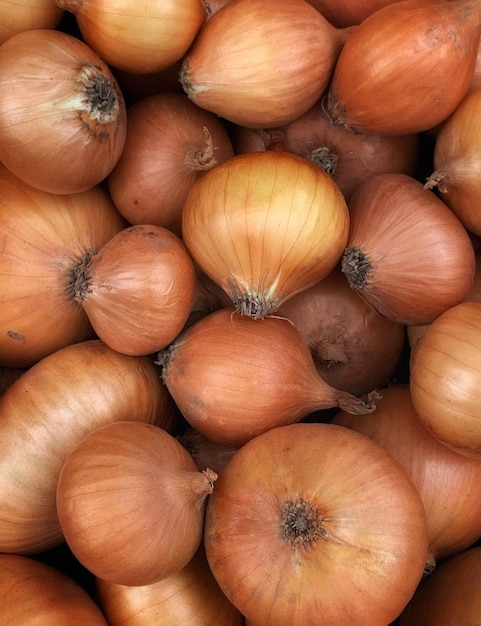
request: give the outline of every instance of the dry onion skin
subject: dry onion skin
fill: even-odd
[[[338,187],[327,173],[301,157],[285,152],[267,152],[237,155],[218,165],[196,181],[187,198],[182,215],[182,238],[199,268],[229,295],[237,311],[243,315],[257,320],[275,312],[284,301],[325,277],[337,264],[346,245],[349,229],[349,215],[346,202]]]
[[[433,321],[424,334],[416,343],[411,353],[410,368],[410,382],[412,402],[420,418],[428,430],[443,443],[460,454],[479,459],[481,458],[481,372],[479,358],[481,347],[481,302],[462,302],[446,311]]]
[[[183,57],[206,19],[206,10],[203,0],[163,0],[154,2],[140,3],[136,0],[124,0],[120,3],[109,0],[53,0],[57,6],[74,14],[83,39],[113,68],[137,74],[149,74],[168,68]]]
[[[341,50],[329,88],[326,107],[333,122],[363,133],[398,135],[427,131],[447,119],[467,94],[474,72],[481,29],[479,0],[461,0],[454,2],[443,0],[406,0],[389,4],[369,16],[358,25]]]
[[[26,30],[43,29],[55,29],[60,23],[64,14],[64,10],[57,6],[50,0],[0,0],[0,44],[5,41],[13,35]]]
[[[422,576],[427,552],[427,533],[424,509],[417,491],[403,469],[386,451],[363,435],[337,425],[301,423],[272,429],[247,443],[236,452],[219,477],[207,506],[204,540],[209,565],[222,590],[252,624],[301,625],[307,626],[353,624],[384,626],[396,618],[411,597]]]
[[[232,122],[250,127],[276,126],[291,121],[309,109],[320,97],[326,88],[340,50],[349,33],[335,28],[305,0],[290,0],[281,4],[276,0],[231,0],[209,18],[182,61],[180,80],[185,92],[194,103]]]
[[[43,191],[60,194],[76,193],[87,190],[104,179],[116,164],[124,147],[126,131],[126,109],[123,96],[108,66],[93,50],[78,38],[58,30],[39,29],[20,33],[9,38],[0,48],[0,159],[7,168],[25,183]]]

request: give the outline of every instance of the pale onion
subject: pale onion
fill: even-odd
[[[381,397],[377,402],[376,413],[359,418],[340,410],[333,419],[332,423],[350,428],[367,436],[380,445],[404,467],[419,492],[426,511],[430,554],[427,565],[433,567],[443,560],[468,548],[481,537],[481,499],[479,494],[481,481],[481,464],[478,459],[467,458],[449,449],[432,436],[423,425],[412,404],[409,385],[388,387],[380,390]]]
[[[206,499],[212,491],[217,476],[209,467],[200,472],[187,451],[170,433],[152,424],[130,421],[117,421],[97,428],[82,439],[66,458],[58,479],[56,500],[59,519],[66,542],[79,562],[98,578],[106,581],[129,586],[149,585],[180,571],[194,555],[202,540]]]
[[[347,245],[341,260],[342,269],[351,287],[383,315],[399,323],[408,325],[429,323],[446,310],[462,301],[473,281],[475,270],[474,249],[466,230],[459,220],[434,193],[426,190],[418,180],[403,174],[382,174],[365,181],[356,191],[349,202],[350,220],[350,232]]]
[[[305,0],[291,0],[281,3],[276,0],[236,0],[230,2],[209,18],[184,58],[180,73],[180,81],[187,95],[198,105],[232,122],[249,127],[267,127],[287,123],[308,110],[320,97],[326,88],[338,55],[350,31],[335,28]]]
[[[236,153],[251,152],[257,150],[283,149],[308,159],[326,171],[337,184],[347,200],[363,181],[377,174],[392,172],[399,172],[411,175],[416,173],[419,154],[419,138],[416,134],[397,136],[373,135],[356,133],[337,125],[333,125],[325,113],[323,101],[319,101],[305,113],[288,124],[275,128],[257,129],[235,126],[231,132]]]
[[[0,552],[29,554],[45,550],[61,543],[63,539],[55,504],[55,492],[61,467],[67,455],[86,434],[104,424],[119,420],[138,420],[161,425],[170,430],[174,428],[177,418],[177,410],[165,388],[159,380],[158,369],[150,358],[121,355],[98,340],[93,340],[68,346],[46,357],[23,373],[0,397]]]
[[[120,159],[108,178],[108,185],[111,196],[119,212],[132,224],[150,224],[162,226],[180,235],[182,209],[189,191],[196,180],[216,165],[232,157],[234,153],[228,133],[221,121],[213,114],[198,107],[189,100],[185,94],[161,93],[143,99],[129,108],[126,143]]]
[[[435,169],[429,177],[426,183],[426,188],[435,188],[439,190],[441,199],[449,206],[466,228],[477,235],[481,235],[481,218],[479,208],[479,198],[481,191],[480,177],[481,173],[481,89],[476,89],[467,96],[450,117],[441,127],[436,136],[433,159]]]
[[[349,215],[345,199],[338,187],[327,173],[301,157],[285,152],[268,151],[236,156],[218,165],[196,181],[187,198],[182,215],[182,233],[183,239],[193,258],[204,273],[225,290],[240,313],[253,318],[262,318],[275,312],[283,302],[325,277],[338,263],[347,241],[349,228]]]
[[[221,591],[207,563],[203,542],[186,567],[156,583],[144,586],[127,586],[110,583],[100,579],[95,580],[99,603],[110,626],[185,626],[191,624],[197,626],[244,626],[244,618]]]
[[[196,291],[196,274],[192,260],[181,239],[168,229],[158,226],[139,224],[125,228],[114,236],[93,255],[76,282],[74,299],[81,305],[98,337],[113,349],[123,353],[137,356],[152,354],[162,349],[174,340],[183,328],[190,314]]]
[[[375,409],[375,394],[362,401],[352,394],[331,387],[319,376],[308,347],[300,333],[289,320],[276,316],[254,321],[238,314],[230,306],[209,314],[181,333],[171,345],[159,354],[162,378],[180,411],[191,426],[213,441],[236,447],[271,428],[298,421],[312,412],[326,408],[341,407],[350,412],[362,414]]]
[[[50,565],[26,556],[18,555],[0,554],[0,587],[1,621],[4,626],[33,626],[42,624],[46,626],[77,626],[81,624],[92,626],[109,626],[102,612],[92,597],[72,578]]]
[[[205,533],[206,555],[213,574],[227,597],[254,624],[284,626],[309,626],[349,624],[384,626],[396,618],[411,597],[422,576],[427,552],[427,533],[424,509],[418,493],[405,471],[386,451],[366,437],[346,428],[332,424],[302,423],[272,429],[247,443],[237,451],[220,475],[207,505]]]
[[[21,32],[13,36],[0,46],[0,159],[7,168],[29,185],[47,192],[66,194],[84,191],[101,182],[111,171],[119,158],[124,146],[126,131],[126,108],[123,96],[108,66],[90,47],[76,37],[58,30],[41,29]]]
[[[481,348],[481,302],[462,302],[446,311],[433,321],[421,339],[417,341],[411,353],[410,370],[410,385],[413,404],[421,420],[432,434],[447,446],[461,454],[481,460],[481,369],[479,355]]]
[[[110,66],[122,70],[139,74],[153,73],[168,67],[183,57],[206,19],[206,10],[203,0],[163,0],[154,2],[140,3],[136,0],[124,0],[120,3],[109,0],[53,0],[56,5],[74,14],[82,37]]]
[[[0,247],[2,251],[0,258],[0,365],[14,367],[26,367],[64,346],[93,337],[94,333],[83,309],[74,299],[75,284],[91,257],[112,237],[126,226],[125,220],[119,214],[105,190],[98,186],[77,194],[59,195],[38,191],[22,182],[0,164]]]
[[[389,4],[370,15],[357,26],[341,51],[330,83],[326,107],[333,122],[363,133],[398,135],[425,131],[444,121],[458,106],[468,91],[474,71],[481,32],[480,0],[460,0],[453,2],[446,0],[405,0]]]
[[[406,334],[405,327],[382,316],[350,288],[338,266],[328,276],[312,287],[296,295],[279,309],[278,315],[287,317],[296,327],[304,338],[310,350],[320,376],[330,385],[357,395],[369,392],[378,387],[386,385],[395,371],[403,352]]]
[[[43,29],[55,29],[60,23],[64,14],[64,10],[57,6],[50,0],[0,0],[0,44],[5,41],[13,35],[26,30]]]

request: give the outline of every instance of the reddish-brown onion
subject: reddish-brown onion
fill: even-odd
[[[138,224],[124,229],[114,236],[96,253],[85,267],[75,286],[75,297],[86,313],[98,337],[114,350],[131,355],[147,355],[159,351],[175,339],[184,326],[191,311],[196,289],[196,275],[192,260],[180,238],[166,228],[153,225]]]
[[[411,597],[423,573],[427,550],[427,535],[425,513],[419,494],[404,470],[386,451],[363,435],[334,424],[302,423],[272,429],[248,442],[236,452],[219,477],[207,506],[205,534],[206,553],[211,569],[221,588],[234,605],[254,624],[298,625],[308,626],[350,624],[385,626],[396,618]]]
[[[292,0],[279,4],[278,0],[232,0],[208,19],[184,59],[180,70],[180,81],[187,95],[198,105],[230,121],[244,126],[261,128],[280,125],[291,121],[309,109],[320,97],[326,88],[339,52],[350,33],[350,29],[344,30],[335,28],[305,0]]]
[[[327,98],[327,108],[332,119],[336,123],[363,133],[398,135],[421,132],[432,128],[443,121],[455,110],[467,93],[473,76],[481,31],[480,0],[405,0],[389,4],[370,15],[357,27],[342,49],[335,67]]]
[[[212,491],[217,475],[208,468],[201,472],[185,448],[168,432],[152,424],[129,421],[118,421],[99,427],[82,439],[66,458],[59,475],[56,500],[59,519],[67,543],[78,560],[99,579],[127,586],[149,585],[180,571],[194,555],[202,540],[206,499]]]
[[[61,543],[63,539],[55,504],[55,492],[61,467],[67,455],[86,434],[104,424],[119,420],[138,420],[158,424],[173,431],[178,414],[174,403],[159,379],[158,368],[150,358],[126,356],[114,351],[97,339],[68,346],[46,357],[23,373],[0,397],[0,552],[29,554],[45,550]]]
[[[426,510],[430,554],[428,565],[433,565],[471,546],[481,535],[481,500],[480,496],[481,464],[478,459],[467,458],[449,449],[432,436],[423,425],[412,404],[409,386],[393,386],[381,389],[375,414],[358,418],[340,410],[331,422],[350,428],[367,436],[380,445],[401,464],[410,476],[420,495]]]
[[[108,240],[127,225],[116,209],[107,193],[99,185],[78,194],[59,195],[38,191],[22,182],[0,164],[0,193],[1,201],[0,226],[0,365],[25,368],[56,350],[73,343],[92,338],[94,334],[85,312],[74,298],[76,282],[90,259]]]
[[[109,191],[118,211],[132,224],[152,224],[168,228],[177,234],[181,234],[181,214],[187,195],[195,181],[206,172],[234,155],[230,139],[225,127],[215,115],[198,107],[189,100],[185,94],[161,93],[143,99],[128,109],[128,121],[126,143],[120,159],[108,178]]]
[[[52,193],[67,194],[84,191],[101,182],[115,166],[124,147],[126,131],[126,109],[123,96],[108,66],[91,48],[78,38],[61,31],[50,29],[38,29],[20,33],[9,38],[0,48],[0,158],[4,165],[23,181],[38,189]]]
[[[425,324],[431,322],[446,309],[462,301],[473,281],[475,269],[474,249],[466,230],[459,220],[435,194],[424,189],[422,183],[407,175],[394,173],[376,176],[364,182],[357,190],[349,202],[350,220],[350,232],[346,249],[341,260],[342,269],[351,287],[383,315],[402,324]]]
[[[74,580],[54,567],[35,559],[20,555],[0,554],[0,590],[1,618],[3,626],[33,626],[37,625],[54,626],[77,626],[81,624],[92,626],[108,626],[106,619],[93,598]]]
[[[64,10],[57,6],[50,0],[0,0],[0,44],[5,41],[13,35],[27,30],[42,29],[54,29],[59,25],[64,14]]]
[[[159,354],[159,363],[162,367],[162,378],[181,412],[192,427],[213,441],[236,447],[273,427],[295,422],[317,410],[339,406],[349,411],[360,414],[374,410],[373,398],[361,401],[350,393],[333,388],[324,381],[318,373],[308,347],[300,333],[289,320],[276,316],[254,321],[237,313],[229,306],[209,314],[181,333],[174,343]]]
[[[244,618],[221,591],[207,563],[203,542],[198,550],[186,566],[179,571],[156,583],[144,586],[125,586],[96,579],[96,586],[99,602],[110,626],[184,626],[191,624],[197,626],[244,626]]]

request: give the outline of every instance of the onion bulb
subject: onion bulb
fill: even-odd
[[[202,540],[206,499],[212,491],[217,475],[208,468],[201,472],[185,448],[168,432],[152,424],[129,421],[118,421],[98,428],[82,439],[66,458],[59,475],[56,500],[60,524],[67,543],[78,560],[97,577],[112,583],[137,586],[152,584],[181,570],[195,554]]]
[[[0,44],[4,42],[13,35],[27,30],[44,29],[54,29],[59,25],[64,14],[64,10],[57,6],[50,0],[0,0]]]
[[[218,165],[196,181],[187,198],[182,215],[182,233],[183,239],[194,260],[205,274],[224,289],[240,314],[257,319],[274,313],[284,301],[325,277],[338,263],[347,242],[349,227],[349,215],[345,199],[338,187],[327,173],[301,157],[285,152],[258,152],[250,154],[237,155]]]

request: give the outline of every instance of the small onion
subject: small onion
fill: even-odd
[[[325,277],[338,263],[347,241],[349,226],[349,215],[346,202],[341,192],[329,175],[302,157],[285,152],[272,152],[268,151],[236,156],[217,166],[196,181],[187,198],[182,215],[182,235],[187,248],[202,271],[225,290],[240,313],[253,318],[262,318],[276,311],[284,301]]]
[[[249,127],[267,127],[287,123],[308,110],[320,97],[326,88],[339,52],[350,32],[335,28],[305,0],[292,0],[279,4],[278,0],[233,0],[212,15],[200,32],[183,60],[180,73],[180,81],[187,95],[198,105],[232,122]]]
[[[331,118],[336,123],[363,133],[399,135],[425,131],[444,121],[462,101],[469,89],[474,70],[481,31],[480,0],[459,0],[455,2],[444,0],[405,0],[391,3],[375,12],[358,25],[341,50],[329,88],[327,106]]]
[[[151,424],[131,421],[117,421],[98,428],[87,435],[67,456],[60,473],[57,488],[57,509],[61,527],[67,543],[78,560],[99,579],[127,586],[140,586],[154,583],[181,570],[195,554],[202,540],[206,499],[212,491],[217,475],[210,468],[200,472],[188,452],[173,436],[163,429]]]
[[[350,285],[354,289],[381,314],[401,324],[425,324],[431,322],[444,311],[462,301],[474,278],[475,268],[474,249],[466,230],[459,220],[435,194],[423,189],[422,183],[407,175],[394,173],[376,176],[364,182],[357,190],[349,202],[350,220],[350,232],[346,249],[341,260],[342,269]]]
[[[50,0],[0,0],[0,44],[5,41],[13,35],[27,30],[44,29],[54,29],[59,25],[64,14],[64,10],[57,6]]]
[[[192,427],[213,441],[235,447],[274,427],[295,422],[317,410],[335,407],[341,407],[348,411],[360,414],[374,410],[373,396],[362,402],[353,395],[329,386],[319,375],[307,345],[299,332],[289,320],[276,316],[254,321],[235,313],[233,308],[227,307],[209,314],[181,333],[174,343],[159,354],[159,363],[162,367],[162,378],[182,414]]]
[[[6,167],[27,184],[47,192],[67,194],[83,191],[102,181],[110,172],[118,160],[124,147],[126,131],[126,109],[123,96],[108,66],[94,51],[78,38],[57,30],[40,29],[20,33],[9,38],[0,48],[0,159]]]

